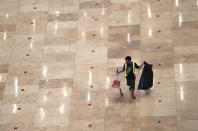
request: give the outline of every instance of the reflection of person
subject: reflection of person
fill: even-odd
[[[131,61],[131,57],[130,56],[126,56],[128,57],[125,57],[126,64],[125,62],[123,69],[120,71],[118,71],[118,74],[124,72],[125,78],[126,76],[127,84],[130,88],[129,88],[131,95],[133,99],[136,99],[135,95],[134,97],[135,85],[135,78],[136,80],[135,72],[135,68],[140,69],[141,69],[144,63],[143,63],[139,66],[134,62]],[[120,92],[123,97],[123,95],[122,90],[120,88]]]

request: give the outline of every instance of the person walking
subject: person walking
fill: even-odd
[[[134,99],[136,99],[135,94],[134,96],[135,86],[135,81],[136,77],[135,72],[135,68],[137,69],[141,69],[143,67],[144,63],[143,63],[139,66],[134,62],[130,60],[132,60],[130,56],[126,56],[125,59],[126,63],[124,64],[123,69],[117,72],[119,74],[123,72],[124,72],[124,77],[125,75],[127,82],[128,87],[129,85],[129,90],[131,94],[131,97]],[[121,89],[120,87],[120,92],[123,97],[123,94]]]

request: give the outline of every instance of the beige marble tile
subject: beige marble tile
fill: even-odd
[[[38,0],[40,1],[29,0],[31,1],[21,0],[19,6],[19,12],[25,13],[40,12],[48,12],[49,4],[49,0],[43,1]]]
[[[16,123],[29,123],[34,121],[34,113],[28,112],[29,113],[14,114],[9,114],[11,113],[2,114],[1,112],[0,117],[1,115],[0,120],[0,124],[3,125],[1,124]]]
[[[147,11],[147,9],[149,9],[153,11],[162,11],[171,10],[172,9],[170,5],[173,3],[174,3],[174,2],[170,0],[160,1],[160,2],[153,0],[144,0],[142,1],[141,2],[142,6],[142,10]]]
[[[39,47],[43,47],[45,40],[45,35],[43,34],[30,34],[26,35],[15,35],[14,37],[14,41],[15,41],[12,46],[16,49],[18,49],[16,50],[20,49],[29,50],[27,51],[31,50],[31,51],[38,48]]]
[[[78,120],[70,121],[69,131],[70,130],[71,131],[80,131],[78,130],[85,131],[94,131],[92,130],[97,131],[102,131],[106,130],[104,128],[104,123],[105,123],[104,119],[100,119],[96,120]],[[88,126],[91,124],[91,127]],[[76,126],[77,125],[79,126]]]
[[[75,63],[78,64],[102,64],[106,63],[107,59],[107,47],[95,47],[93,48],[76,48],[76,54]],[[98,57],[97,58],[97,59],[94,58]]]
[[[197,9],[197,3],[196,2],[198,1],[194,0],[189,0],[188,2],[184,0],[181,0],[177,2],[176,0],[175,0],[173,1],[172,2],[172,8],[175,10],[186,10],[193,9]]]
[[[0,73],[0,83],[3,83],[7,81],[7,75],[9,74],[5,73]]]
[[[62,40],[66,42],[72,42],[77,40],[77,22],[75,21],[69,21],[65,22],[61,21],[57,21],[53,22],[48,22],[47,29],[47,37],[49,42],[57,40],[57,42]],[[46,42],[47,44],[49,43],[47,42]],[[51,38],[48,37],[53,37]],[[61,39],[59,40],[56,39]]]
[[[19,0],[13,0],[9,1],[3,0],[2,2],[1,0],[0,13],[1,17],[3,15],[9,14],[7,15],[17,15],[18,8],[17,4],[18,6]]]
[[[173,11],[172,16],[173,23],[174,22],[176,22],[180,25],[182,25],[182,22],[188,22],[197,21],[198,20],[197,11],[198,13],[197,9],[192,9],[188,8],[190,9],[182,9],[177,11]]]
[[[64,126],[66,127],[48,127],[38,128],[34,128],[34,131],[68,131],[68,127]]]
[[[5,32],[0,32],[0,45],[11,45],[13,42],[14,36],[14,32],[10,32],[4,31]]]
[[[43,63],[42,66],[41,80],[54,79],[59,79],[72,78],[73,76],[73,70],[74,66],[73,64],[75,63],[71,62],[57,62],[55,63]]]
[[[65,106],[66,105],[62,105],[58,107],[39,108],[36,111],[34,125],[36,127],[49,127],[60,126],[58,127],[68,126],[69,122],[68,112]]]
[[[0,32],[6,32],[4,31],[9,32],[14,32],[16,29],[16,24],[0,24]]]
[[[193,54],[197,54],[198,53],[197,46],[177,46],[179,47],[174,47],[174,55],[184,55]]]
[[[17,86],[6,86],[4,93],[4,95],[16,95],[31,94],[36,94],[38,90],[39,86],[38,88],[38,85],[25,85],[21,86],[15,85]],[[23,91],[20,90],[25,90]]]
[[[192,110],[194,109],[185,109],[187,110],[178,109],[177,114],[179,120],[197,120],[197,116],[198,118],[197,113],[197,109]]]
[[[4,99],[3,98],[3,96],[5,88],[6,83],[0,83],[0,100]],[[0,104],[1,104],[1,103],[0,102]]]
[[[197,123],[198,121],[196,120],[179,120],[178,123],[178,129],[181,131],[196,131],[197,129]]]
[[[47,16],[47,14],[43,13],[27,13],[29,14],[20,13],[17,18],[16,33],[17,34],[31,34],[38,33],[42,34],[46,33]]]
[[[77,105],[81,104],[82,105],[86,105],[92,103],[97,105],[104,106],[105,102],[105,96],[104,91],[90,91],[86,92],[74,91],[76,92],[72,92],[72,105],[76,105],[77,103]]]
[[[130,25],[139,25],[140,23],[140,2],[133,3],[129,2],[130,3],[124,3],[120,4],[122,3],[111,4],[110,8],[109,25],[112,26]]]
[[[108,22],[109,22],[108,18],[109,10],[105,8],[98,8],[94,9],[84,9],[80,10],[79,15],[79,22],[80,28],[84,28],[86,29],[87,27],[91,28],[89,27],[96,28],[102,28],[100,27],[108,28],[108,24],[109,26]]]
[[[55,0],[49,0],[50,9],[61,9],[65,7],[68,8],[74,7],[78,7],[79,5],[79,1],[77,0],[66,0],[68,1],[62,0],[57,0],[59,1]]]
[[[37,99],[37,105],[40,107],[56,107],[60,106],[60,107],[64,106],[66,108],[64,109],[68,111],[70,110],[71,96],[72,89],[70,88],[46,88],[44,89],[39,89],[39,91]]]
[[[31,93],[33,94],[27,94],[13,95],[5,95],[4,94],[3,99],[1,104],[36,104],[37,98],[36,96],[38,95]]]
[[[40,80],[39,85],[40,88],[72,88],[73,84],[73,79],[53,79],[51,80]]]
[[[183,90],[185,92],[191,91],[195,91],[196,93],[197,89],[196,86],[198,82],[198,81],[182,81],[180,82],[175,82],[177,91],[179,91]]]
[[[10,131],[14,130],[27,131],[27,130],[32,131],[34,129],[33,124],[32,122],[29,122],[25,123],[14,123],[4,124],[0,126],[0,129],[4,131]]]
[[[105,108],[101,108],[89,109],[83,108],[85,109],[71,108],[70,115],[70,121],[79,120],[91,120],[104,119],[105,115]],[[87,104],[86,106],[88,106]],[[93,104],[94,106],[94,103]]]
[[[61,21],[77,21],[78,20],[78,16],[77,13],[73,14],[71,13],[67,13],[69,14],[49,14],[48,17],[48,22]]]
[[[108,44],[108,40],[104,40],[100,39],[102,40],[97,40],[97,42],[96,42],[92,40],[78,40],[76,46],[76,48],[84,47],[89,48],[102,47],[106,47]]]
[[[80,0],[79,7],[81,9],[97,8],[108,8],[109,6],[109,0],[93,0],[95,1],[87,0]]]
[[[177,126],[177,120],[175,116],[167,116],[161,117],[155,116],[157,117],[142,117],[141,120],[141,128],[143,128],[143,131],[145,131],[146,128],[150,131],[149,129],[151,129],[151,128],[155,131],[159,130],[163,130],[168,131],[168,130],[175,131],[177,130],[176,124]],[[160,120],[160,124],[159,122]]]
[[[65,61],[69,62],[69,61],[71,62],[75,60],[75,47],[74,45],[70,45],[62,46],[64,45],[61,45],[57,46],[46,46],[44,47],[43,62],[47,62],[45,63],[52,62],[67,62]]]
[[[0,45],[0,62],[1,66],[3,64],[9,64],[11,51],[12,51],[12,48],[10,48],[10,45]]]

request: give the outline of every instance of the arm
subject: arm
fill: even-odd
[[[139,69],[143,69],[142,68],[144,64],[143,62],[139,67]]]
[[[122,70],[118,71],[118,74],[124,72],[123,68]]]

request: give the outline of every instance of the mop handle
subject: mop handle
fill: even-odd
[[[116,70],[117,74],[117,81],[118,79],[118,69]]]

